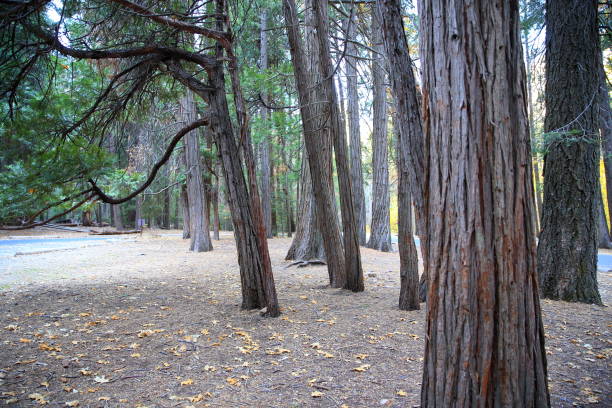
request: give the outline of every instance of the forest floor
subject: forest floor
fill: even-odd
[[[313,407],[418,407],[424,343],[424,311],[405,312],[397,310],[399,254],[382,253],[362,248],[366,292],[357,294],[327,287],[326,267],[286,268],[289,262],[283,260],[291,240],[282,237],[268,241],[283,315],[277,319],[265,318],[255,311],[240,311],[240,285],[234,241],[230,233],[223,233],[220,241],[214,241],[214,252],[191,254],[179,231],[153,231],[119,242],[0,259],[0,405],[14,406],[91,407]],[[612,314],[610,308],[544,300],[543,305],[552,403],[556,407],[587,406],[612,406]],[[612,272],[600,272],[600,291],[606,304],[612,303]],[[47,232],[33,234],[75,236],[79,234]]]

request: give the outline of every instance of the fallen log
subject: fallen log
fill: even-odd
[[[120,231],[106,230],[100,231],[90,230],[90,235],[116,235],[133,234],[142,233],[142,230],[128,230]]]
[[[315,259],[311,260],[298,260],[294,262],[291,263],[285,267],[285,269],[289,268],[289,267],[297,265],[298,268],[301,268],[306,267],[310,265],[325,265],[327,264],[323,261],[318,259]]]

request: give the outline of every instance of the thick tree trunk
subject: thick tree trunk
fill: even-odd
[[[411,156],[408,161],[411,173],[417,176],[416,190],[423,189],[422,198],[416,197],[417,206],[424,205],[418,216],[426,218],[423,238],[425,265],[428,270],[427,325],[421,407],[499,407],[549,407],[543,327],[539,303],[535,261],[535,237],[531,214],[534,210],[524,76],[522,61],[517,2],[425,0],[419,4],[423,90],[424,144],[410,126],[401,125],[402,138],[409,133]],[[400,120],[409,123],[415,112],[408,109],[416,104],[413,91],[403,96],[398,93],[407,78],[396,78],[393,72],[397,65],[410,67],[398,0],[379,0],[384,12],[392,81]]]
[[[346,57],[345,59],[346,65],[347,108],[348,124],[350,144],[351,181],[353,189],[353,200],[354,206],[360,245],[366,245],[366,210],[363,173],[362,165],[361,150],[360,120],[359,113],[359,98],[357,90],[357,70],[356,68],[357,60],[354,56],[358,54],[357,45],[351,41],[356,41],[357,25],[357,19],[355,13],[358,7],[353,7],[351,14],[352,18],[346,20],[345,24],[347,32]]]
[[[301,189],[298,211],[301,215],[298,221],[295,234],[285,259],[288,260],[302,260],[325,259],[325,254],[322,239],[317,227],[316,210],[315,200],[313,192],[307,153],[304,152],[302,161],[300,189]]]
[[[544,175],[544,194],[542,226],[538,247],[538,271],[542,295],[547,298],[601,304],[597,281],[597,262],[598,230],[600,211],[599,173],[598,110],[596,97],[598,92],[600,55],[597,19],[597,2],[593,0],[549,0],[546,4],[546,75],[545,102],[546,106],[545,131],[548,135],[546,149]]]
[[[404,146],[399,145],[404,142],[401,136],[396,114],[393,127],[396,138],[397,148],[398,188],[398,248],[400,259],[400,283],[399,310],[420,310],[419,292],[418,255],[414,240],[414,236],[412,220],[412,200],[410,190],[410,183],[416,181],[410,179],[410,174],[403,154],[401,153],[403,149],[409,149],[408,145],[404,143]]]
[[[373,179],[372,202],[372,214],[370,234],[366,247],[386,252],[392,251],[390,228],[390,208],[389,185],[387,120],[388,120],[386,98],[384,49],[381,25],[378,15],[375,11],[372,15],[372,62],[373,102],[372,106],[373,114],[373,120],[372,149],[373,153],[372,166]]]
[[[197,130],[189,132],[184,138],[185,154],[185,160],[187,171],[187,201],[189,210],[190,232],[190,250],[196,252],[201,252],[210,251],[213,249],[210,237],[209,227],[205,197],[205,193],[203,184],[200,151],[199,134]],[[186,124],[196,120],[195,103],[192,92],[188,91],[186,95],[180,99],[181,117]]]
[[[298,92],[304,136],[315,200],[318,227],[323,239],[331,287],[343,287],[346,281],[345,256],[339,229],[331,177],[331,136],[328,129],[325,125],[323,108],[329,104],[320,102],[326,100],[323,91],[321,81],[323,77],[318,60],[320,51],[314,28],[312,7],[315,0],[306,0],[306,43],[310,50],[306,53],[299,30],[296,5],[294,0],[284,0],[283,5],[288,35]],[[307,62],[307,55],[311,58]]]

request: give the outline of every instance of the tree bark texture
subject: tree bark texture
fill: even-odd
[[[345,281],[343,287],[354,292],[364,291],[364,286],[358,235],[352,197],[352,190],[349,165],[348,150],[345,129],[342,123],[338,100],[334,84],[334,69],[331,57],[329,41],[329,33],[328,4],[327,0],[313,2],[316,26],[316,32],[320,50],[319,62],[323,76],[322,89],[326,103],[324,107],[324,117],[325,123],[332,135],[339,186],[345,261]]]
[[[267,239],[273,236],[272,228],[271,179],[271,148],[269,135],[266,135],[260,146],[260,167],[261,171],[260,186],[262,207]],[[268,53],[267,30],[267,9],[263,9],[260,14],[260,69],[263,71],[268,69]],[[269,116],[269,111],[265,106],[261,106],[260,113],[262,122],[266,123]],[[260,96],[267,102],[267,95],[263,94]]]
[[[400,283],[399,310],[420,310],[419,291],[418,256],[416,246],[414,240],[414,235],[412,221],[412,201],[409,184],[416,181],[410,179],[410,175],[407,164],[404,157],[401,153],[402,149],[407,149],[408,146],[401,147],[402,139],[397,121],[397,114],[393,126],[397,144],[398,191],[398,247],[400,259]]]
[[[350,18],[347,18],[345,24],[347,32],[347,38],[345,63],[346,69],[347,107],[348,124],[350,145],[350,161],[351,179],[353,190],[353,200],[354,206],[360,245],[366,245],[366,210],[361,152],[360,119],[359,114],[359,98],[357,88],[357,70],[356,68],[357,60],[354,56],[358,54],[358,50],[356,44],[352,42],[357,40],[356,36],[357,32],[357,19],[355,14],[357,7],[353,6],[351,11]]]
[[[302,260],[325,259],[325,253],[322,239],[317,226],[315,198],[314,197],[307,153],[304,151],[302,162],[300,186],[301,190],[298,210],[299,216],[295,234],[285,259],[288,260]]]
[[[428,238],[427,234],[428,222],[425,205],[428,192],[426,188],[428,167],[428,151],[424,141],[421,118],[421,111],[411,59],[402,21],[401,10],[398,4],[394,1],[384,1],[378,6],[382,16],[382,27],[386,53],[390,71],[390,80],[394,98],[396,111],[395,125],[399,131],[398,156],[401,156],[403,169],[409,173],[409,186],[416,210],[416,229],[420,239],[420,248],[424,264],[423,271],[419,284],[419,297],[421,301],[426,301],[428,276]],[[404,214],[409,210],[399,208],[400,212]],[[399,248],[401,257],[402,248]]]
[[[387,124],[388,119],[387,110],[385,78],[385,67],[384,48],[381,23],[379,13],[373,12],[371,29],[372,41],[372,63],[373,101],[372,105],[373,115],[372,152],[373,150],[372,167],[373,180],[372,189],[372,214],[370,234],[366,247],[386,252],[392,251],[390,228],[390,210]]]
[[[306,51],[299,28],[297,14],[297,8],[294,0],[283,0],[283,7],[299,99],[303,131],[315,201],[317,224],[322,237],[326,256],[330,285],[334,287],[343,287],[346,282],[345,257],[337,217],[333,186],[331,176],[331,164],[332,148],[329,128],[325,126],[324,108],[327,104],[321,85],[322,75],[319,63],[319,48],[318,41],[314,32],[313,0],[306,0],[306,20],[305,35],[308,52]]]
[[[202,176],[202,172],[200,150],[199,132],[195,129],[184,136],[184,147],[185,161],[187,172],[187,200],[189,211],[190,233],[190,250],[196,252],[210,251],[213,249],[210,237],[210,231],[208,219],[208,209],[206,205],[205,194]],[[195,102],[191,91],[189,91],[180,99],[180,112],[182,120],[186,123],[190,123],[196,120]]]
[[[557,0],[546,2],[546,80],[545,97],[546,112],[544,128],[547,136],[544,161],[544,195],[541,232],[538,247],[538,271],[542,295],[547,298],[570,301],[601,304],[597,281],[598,228],[600,212],[599,171],[599,132],[597,97],[599,85],[599,74],[600,54],[598,33],[597,4],[596,0]]]
[[[421,407],[549,407],[543,325],[539,301],[535,257],[535,238],[532,214],[534,207],[530,144],[527,114],[525,77],[520,38],[518,2],[491,2],[487,0],[423,0],[419,5],[421,53],[423,72],[423,120],[427,158],[425,209],[427,242],[428,287],[426,339],[421,401]],[[398,11],[399,1],[382,0],[387,6],[394,2]]]
[[[256,251],[254,262],[250,260],[244,260],[244,262],[257,267],[249,283],[254,284],[258,291],[262,292],[263,296],[259,295],[259,302],[265,304],[265,315],[273,317],[279,317],[280,313],[266,236],[260,197],[258,190],[248,114],[240,82],[237,59],[230,44],[226,50],[229,61],[228,68],[239,129],[239,138],[242,144],[248,183],[248,187],[242,176],[244,187],[239,190],[239,196],[245,199],[246,207],[240,202],[239,206],[245,210],[241,227],[247,226],[247,243],[249,251]],[[209,76],[216,89],[215,96],[216,112],[219,116],[220,127],[224,131],[219,133],[224,139],[233,142],[227,146],[233,150],[230,154],[234,159],[236,171],[242,170],[242,165],[235,141],[228,108],[227,97],[224,87],[225,83],[221,58],[223,54],[221,45],[217,45],[217,57],[220,61]],[[217,30],[221,31],[226,30],[232,36],[229,20],[224,21],[222,14],[229,13],[224,0],[216,0],[218,17],[217,22]],[[238,184],[241,175],[236,172],[230,179],[226,173],[226,181]],[[232,208],[238,213],[238,207]]]

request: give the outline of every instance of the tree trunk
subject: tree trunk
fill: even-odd
[[[599,218],[598,229],[598,248],[612,249],[612,242],[610,239],[610,235],[606,218],[604,208],[603,201],[601,195],[598,197],[599,205],[599,215],[598,220]]]
[[[597,276],[598,227],[600,218],[598,115],[596,96],[598,92],[600,55],[598,31],[597,4],[596,0],[549,0],[546,4],[546,46],[545,131],[548,136],[544,161],[544,194],[542,226],[538,248],[538,270],[542,295],[547,298],[588,303],[602,304],[598,289]]]
[[[374,12],[372,16],[372,57],[373,117],[372,149],[373,153],[372,165],[373,179],[372,202],[372,216],[370,234],[366,247],[386,252],[392,251],[390,228],[390,209],[388,157],[387,111],[385,77],[385,61],[383,56],[384,50],[381,27],[381,23],[378,17],[378,13]]]
[[[315,200],[318,228],[321,233],[326,256],[331,287],[343,287],[346,281],[345,256],[339,229],[331,177],[331,136],[328,129],[324,123],[324,115],[323,108],[329,104],[320,102],[326,100],[323,91],[321,82],[323,77],[319,63],[319,47],[314,28],[312,6],[316,1],[306,0],[306,43],[309,48],[308,55],[305,51],[299,30],[296,5],[294,0],[283,0],[283,7],[287,26],[287,30],[299,99],[301,116],[308,161]],[[307,62],[307,54],[310,58]]]
[[[329,42],[328,0],[322,0],[313,2],[315,18],[316,36],[319,43],[319,61],[323,77],[322,88],[325,102],[323,118],[333,138],[335,156],[335,161],[338,177],[342,222],[344,251],[345,259],[344,288],[356,292],[364,291],[363,273],[360,254],[358,235],[352,197],[352,190],[350,174],[348,152],[345,130],[342,123],[338,100],[334,84],[334,68],[331,57]]]
[[[280,152],[284,167],[282,174],[282,187],[284,199],[285,214],[286,222],[286,231],[287,237],[291,238],[292,234],[292,211],[288,172],[289,172],[289,165],[287,157],[286,152],[285,138],[280,138],[280,144],[281,150]]]
[[[414,122],[415,92],[406,87],[401,95],[402,86],[411,83],[409,74],[400,79],[394,71],[411,66],[401,19],[399,0],[381,0],[392,81],[397,104],[402,142],[409,136],[411,154],[408,161],[411,175],[416,175],[417,184],[412,189],[424,191],[422,197],[415,197],[417,206],[424,205],[418,216],[426,219],[422,241],[428,278],[426,342],[421,400],[421,407],[499,407],[549,407],[543,327],[540,310],[535,263],[535,237],[531,214],[533,210],[533,189],[530,161],[530,143],[526,112],[525,75],[522,63],[518,6],[517,2],[426,0],[419,3],[423,89],[424,142],[409,124]]]
[[[174,195],[174,212],[173,227],[174,229],[178,229],[180,228],[179,221],[179,208],[181,207],[180,202],[180,193]]]
[[[187,170],[187,201],[189,210],[190,234],[190,250],[196,252],[201,252],[210,251],[213,249],[210,237],[209,227],[203,182],[200,153],[199,132],[197,130],[189,132],[184,138],[185,156],[185,162]],[[195,103],[192,92],[188,91],[186,95],[180,99],[181,118],[186,123],[190,123],[196,119]]]
[[[82,216],[81,223],[83,226],[91,226],[93,225],[91,219],[91,210],[87,210],[82,212]]]
[[[427,179],[426,172],[428,171],[426,157],[428,153],[424,140],[420,113],[421,111],[412,64],[401,18],[401,11],[394,1],[384,1],[381,8],[382,16],[382,27],[386,54],[390,71],[390,79],[397,112],[395,125],[399,128],[399,145],[398,156],[402,156],[402,161],[409,176],[409,185],[416,210],[416,230],[420,240],[420,248],[424,264],[423,271],[419,284],[419,298],[422,302],[426,300],[427,294],[428,272],[427,256],[428,252],[427,219],[425,215],[426,185]]]
[[[408,145],[402,141],[396,115],[393,126],[397,144],[398,192],[398,248],[400,259],[400,283],[399,310],[420,310],[419,287],[418,256],[414,239],[412,220],[412,200],[410,190],[410,183],[415,181],[411,180],[407,164],[404,157],[401,153],[402,149],[408,149]],[[405,146],[400,146],[401,142]]]
[[[359,98],[357,90],[357,68],[356,70],[357,59],[353,56],[357,55],[358,51],[356,44],[351,41],[356,41],[357,25],[357,19],[354,14],[358,7],[352,7],[351,14],[352,18],[344,20],[347,32],[347,38],[345,63],[346,69],[347,107],[348,124],[350,144],[351,181],[353,189],[353,200],[354,206],[360,245],[366,245],[366,210],[363,174],[361,152],[361,142],[359,108]]]
[[[242,305],[244,309],[266,308],[265,314],[276,318],[280,313],[271,266],[258,190],[247,114],[238,77],[238,67],[235,57],[231,52],[231,43],[227,47],[232,88],[234,95],[240,131],[239,138],[247,164],[248,186],[244,176],[244,171],[230,116],[225,86],[223,59],[224,49],[219,43],[216,47],[217,63],[208,70],[210,90],[198,81],[195,84],[191,77],[187,78],[174,71],[175,77],[188,86],[205,100],[214,114],[211,120],[211,128],[218,150],[226,184],[228,202],[232,218],[240,269],[242,292]],[[224,0],[216,0],[218,17],[216,26],[217,30],[231,32],[231,27],[226,26],[223,15],[226,11]]]
[[[187,192],[187,188],[186,184],[181,184],[180,199],[182,209],[183,221],[183,232],[182,239],[190,239],[190,219],[188,197]]]
[[[304,152],[302,161],[301,176],[301,181],[300,185],[301,189],[298,212],[301,215],[298,221],[295,234],[285,259],[288,260],[302,260],[325,259],[325,253],[321,236],[317,228],[316,209],[315,201],[310,173],[307,153]]]
[[[172,189],[168,188],[163,192],[163,226],[166,230],[170,228],[170,196],[171,190]]]
[[[271,147],[269,137],[271,135],[265,135],[260,147],[260,160],[261,177],[260,184],[262,207],[267,239],[273,236],[272,220],[271,185]],[[267,9],[263,9],[260,14],[260,70],[264,71],[268,69],[268,53],[267,30]],[[269,112],[264,105],[260,109],[261,120],[265,125],[268,120]],[[266,94],[262,92],[261,97],[265,102],[268,99]]]
[[[599,92],[598,96],[599,112],[599,124],[601,135],[604,164],[605,171],[606,193],[608,213],[612,218],[612,110],[610,107],[609,89],[604,68],[603,59],[599,65],[600,74],[599,75]]]
[[[529,48],[528,31],[524,32],[524,53],[525,51],[526,69],[527,95],[529,126],[530,134],[533,141],[535,137],[535,131],[533,107],[532,90],[531,63],[531,53]],[[540,216],[542,209],[542,204],[540,182],[540,176],[537,152],[532,152],[532,160],[535,182],[535,203],[534,222],[536,233],[536,235],[539,235],[540,227]]]
[[[112,223],[116,230],[123,230],[124,228],[122,220],[121,207],[120,205],[113,205],[111,206],[112,218]]]

